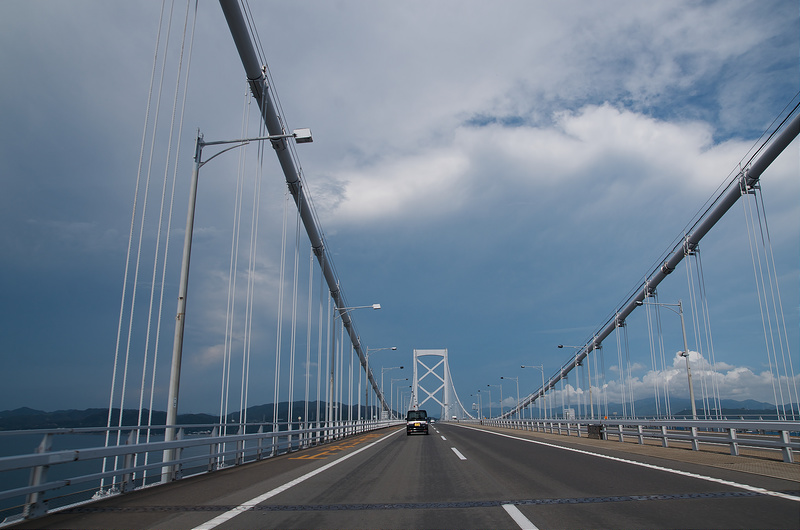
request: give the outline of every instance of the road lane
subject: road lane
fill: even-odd
[[[90,506],[87,513],[62,514],[31,522],[29,528],[194,528],[203,524],[216,529],[261,528],[496,528],[500,529],[655,528],[800,528],[800,503],[745,490],[735,484],[799,494],[796,482],[689,464],[635,457],[618,450],[614,455],[689,472],[729,482],[722,483],[593,455],[564,449],[556,445],[575,445],[567,436],[555,443],[532,443],[523,435],[503,436],[458,425],[437,423],[428,435],[405,436],[402,429],[383,439],[388,431],[350,439],[253,464],[123,496]],[[207,524],[226,512],[233,516],[212,525]],[[255,499],[262,502],[240,508]]]
[[[265,503],[262,510],[247,514],[231,529],[252,526],[275,528],[521,528],[505,506],[510,505],[536,528],[674,528],[695,526],[729,528],[743,525],[753,528],[796,528],[797,503],[758,496],[727,484],[713,483],[690,477],[540,445],[478,431],[470,431],[445,424],[437,424],[433,436],[397,436],[375,452],[361,454],[339,467],[336,474],[315,476],[301,489],[290,491]],[[462,461],[456,452],[466,456]]]
[[[680,528],[693,527],[716,528],[799,528],[800,522],[799,483],[696,465],[680,464],[672,467],[682,473],[690,471],[713,479],[748,486],[748,489],[631,464],[550,446],[526,442],[492,433],[471,430],[473,436],[464,436],[463,440],[458,432],[447,432],[448,439],[463,443],[473,458],[479,453],[484,466],[497,470],[498,481],[513,485],[510,495],[518,500],[514,504],[539,528]],[[754,494],[759,487],[772,491],[789,490],[794,501]],[[666,466],[677,463],[641,458],[646,464]],[[566,437],[550,437],[558,439],[557,444],[570,445]],[[631,456],[619,451],[618,457],[631,460]]]

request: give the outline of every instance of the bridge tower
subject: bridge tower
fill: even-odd
[[[424,409],[423,405],[430,400],[434,401],[441,406],[441,419],[450,419],[455,412],[455,394],[451,379],[448,361],[448,349],[424,350],[414,349],[413,360],[412,409]],[[427,409],[430,415],[432,411],[429,406]],[[420,376],[420,367],[424,369]]]

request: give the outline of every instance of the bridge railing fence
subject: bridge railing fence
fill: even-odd
[[[780,451],[784,462],[795,463],[795,453],[800,453],[800,422],[786,421],[740,421],[718,420],[643,420],[629,419],[619,420],[515,419],[484,419],[480,420],[461,420],[462,422],[553,434],[609,440],[622,442],[634,441],[643,446],[647,442],[655,442],[663,447],[682,443],[690,445],[692,450],[699,451],[703,443],[706,447],[727,445],[731,455],[739,456],[742,447]]]
[[[177,425],[177,440],[163,442],[165,426],[129,426],[106,428],[45,429],[14,431],[0,431],[0,446],[8,456],[0,456],[0,526],[24,519],[38,517],[56,509],[162,483],[165,477],[172,477],[176,480],[235,466],[336,441],[351,436],[397,424],[392,420],[329,422],[294,422],[290,423]],[[107,434],[115,445],[103,445]],[[142,443],[149,428],[151,441]],[[173,454],[174,458],[164,461],[164,454]]]

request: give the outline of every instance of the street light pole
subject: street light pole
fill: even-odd
[[[396,350],[398,347],[392,346],[393,347],[388,347],[369,349],[371,348],[367,347],[365,357],[366,361],[366,365],[367,383],[365,386],[365,401],[367,408],[367,410],[371,412],[369,405],[369,386],[368,382],[369,374],[369,358],[370,354],[378,351],[387,350]]]
[[[500,414],[500,418],[502,418],[503,412],[503,405],[502,400],[503,402],[502,393],[502,385],[493,385],[487,384],[487,386],[496,386],[500,388],[500,406],[501,410]]]
[[[402,366],[398,366],[400,367],[387,367],[389,368],[383,367],[381,369],[381,385],[380,392],[381,390],[381,395],[384,396],[383,381],[384,372],[396,369],[401,369],[405,368]],[[382,404],[385,403],[385,398],[382,399]]]
[[[172,354],[166,420],[165,441],[173,441],[175,437],[175,428],[177,417],[183,343],[185,328],[185,319],[189,272],[199,173],[200,168],[208,162],[227,151],[258,141],[294,138],[298,144],[313,142],[310,129],[297,129],[291,134],[284,134],[232,140],[205,142],[198,128],[196,139],[194,161],[190,183],[189,200],[182,258],[176,320]],[[236,144],[214,154],[207,161],[202,161],[202,150],[205,145]],[[168,482],[174,479],[175,475],[173,466],[164,466],[162,470],[162,482]],[[164,451],[163,462],[167,463],[174,459],[174,450],[168,449]]]
[[[500,379],[506,379],[513,380],[516,382],[517,394],[517,407],[519,407],[520,400],[519,389],[519,384],[518,377],[505,377],[501,376]],[[517,414],[518,420],[520,417],[520,412],[518,409]]]
[[[589,389],[588,388],[589,393],[590,409],[591,419],[594,419],[593,395],[592,393],[591,370],[591,363],[588,354],[591,350],[587,350],[586,361],[588,379]],[[556,347],[561,348],[567,347],[572,348],[578,350],[581,348],[577,346],[572,346],[560,344]],[[581,365],[580,363],[576,363],[576,367]],[[579,407],[580,409],[580,402]],[[600,404],[599,407],[600,410]]]
[[[408,378],[398,378],[394,379],[391,379],[390,384],[390,417],[394,418],[394,412],[393,401],[394,397],[393,390],[393,384],[395,381],[399,381],[408,380]]]
[[[680,352],[680,355],[685,358],[691,405],[693,419],[697,421],[697,414],[694,393],[690,366],[688,346],[685,323],[682,306],[682,300],[679,300],[677,304],[671,304],[656,302],[637,301],[637,305],[651,305],[662,306],[679,315],[681,323],[682,333],[684,348],[683,352]],[[677,313],[672,307],[678,307]]]
[[[526,365],[522,365],[521,368],[535,368],[541,371],[542,379],[542,395],[544,406],[544,412],[543,416],[547,417],[546,416],[547,408],[547,404],[546,400],[547,400],[544,387],[544,374],[543,365],[532,365],[528,366]],[[542,407],[540,404],[540,414],[542,414]]]
[[[334,408],[334,398],[335,376],[336,364],[335,360],[336,356],[336,331],[335,329],[336,319],[348,313],[353,310],[359,309],[370,308],[377,310],[381,309],[381,304],[373,304],[369,305],[348,307],[334,307],[334,315],[333,320],[334,328],[331,339],[332,341],[329,379],[329,390],[328,403],[326,409],[326,421],[330,424],[333,418]]]

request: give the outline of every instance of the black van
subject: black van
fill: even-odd
[[[407,436],[413,433],[420,433],[429,434],[429,419],[425,410],[411,410],[407,412],[406,423]]]

